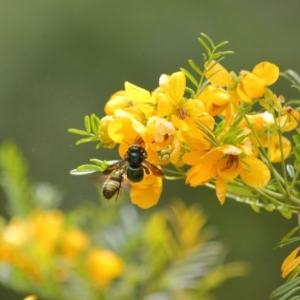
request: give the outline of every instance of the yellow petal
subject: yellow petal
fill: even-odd
[[[213,61],[206,65],[206,70],[209,70],[205,73],[205,77],[211,82],[211,84],[218,86],[222,86],[221,87],[229,85],[230,81],[230,77],[228,72],[223,66],[218,63],[217,63],[214,61]]]
[[[158,101],[157,108],[157,115],[161,117],[166,116],[167,116],[174,110],[174,106],[173,104],[168,98],[164,97],[160,97]]]
[[[190,151],[192,152],[185,153],[182,158],[183,162],[188,165],[194,165],[198,163],[199,161],[199,160],[204,153],[205,155],[205,152],[201,153],[198,151]]]
[[[298,247],[290,253],[287,257],[282,264],[281,269],[282,273],[282,277],[284,278],[297,267],[300,263],[299,258],[300,260],[300,257],[299,256],[296,260],[296,257],[300,249],[300,247]]]
[[[268,86],[274,83],[275,83],[279,76],[279,68],[274,64],[267,62],[263,62],[258,64],[253,68],[252,74],[256,75],[258,77],[263,80],[265,86]]]
[[[189,128],[185,121],[180,119],[175,115],[172,115],[171,118],[171,120],[174,126],[178,129],[182,131],[188,131],[189,129]]]
[[[241,83],[240,83],[237,85],[237,89],[236,89],[238,96],[240,99],[241,100],[244,102],[252,104],[250,103],[252,103],[252,99],[246,95],[246,94]]]
[[[135,131],[133,130],[132,125],[132,120],[131,120],[127,118],[118,118],[120,119],[116,119],[109,123],[108,128],[108,134],[113,141],[117,143],[121,143],[128,135],[128,137],[132,135],[136,136],[137,135]]]
[[[240,160],[240,176],[243,181],[248,185],[252,187],[256,187],[260,188],[265,187],[270,180],[271,176],[270,171],[266,165],[260,160],[257,158],[248,156]]]
[[[224,158],[218,161],[217,165],[218,171],[218,177],[220,177],[224,179],[228,179],[230,180],[236,178],[239,174],[238,162],[239,158],[236,156],[232,156],[232,155],[228,157],[231,158],[233,157],[237,160],[231,164],[230,165],[229,160],[227,157],[226,159]]]
[[[150,92],[144,89],[134,85],[128,82],[125,82],[125,88],[126,96],[131,100],[136,103],[147,103],[151,102],[151,97]]]
[[[280,162],[283,160],[282,159],[286,159],[289,155],[291,151],[291,147],[292,148],[290,140],[286,138],[283,136],[279,137],[278,135],[273,135],[269,141],[268,142],[268,151],[269,157],[271,162]],[[282,158],[281,154],[281,150],[280,147],[281,147],[279,138],[281,138],[281,141],[283,153],[283,158]]]
[[[264,81],[251,73],[248,72],[244,74],[242,78],[242,83],[243,89],[246,95],[252,99],[255,98],[260,98],[264,95],[265,89]]]
[[[226,184],[226,180],[218,176],[216,180],[216,193],[217,197],[221,204],[222,205],[223,205],[226,199],[227,188]]]
[[[141,208],[146,209],[147,209],[157,204],[158,201],[160,197],[162,190],[162,178],[156,176],[152,174],[149,175],[149,176],[140,183],[133,184],[130,193],[130,197],[133,204],[135,204]],[[149,179],[153,182],[149,183],[148,184],[148,179]]]
[[[199,117],[203,115],[205,111],[204,105],[203,105],[202,101],[191,99],[189,99],[184,103],[183,107],[187,112],[190,117]]]
[[[206,164],[198,163],[189,169],[186,176],[186,184],[190,184],[193,187],[199,186],[204,184],[216,176],[217,172],[216,168],[216,164],[211,165],[210,163]]]
[[[170,77],[168,82],[166,86],[166,94],[169,99],[174,103],[172,104],[178,104],[178,103],[182,98],[184,94],[185,90],[186,80],[185,75],[184,73],[180,71],[180,72],[173,73]]]
[[[109,100],[106,104],[104,108],[106,115],[113,115],[116,109],[123,109],[129,107],[130,105],[130,101],[126,96],[126,95],[125,91],[119,91],[114,94],[113,94]]]
[[[37,296],[33,295],[31,295],[26,297],[22,300],[37,300],[38,299]]]

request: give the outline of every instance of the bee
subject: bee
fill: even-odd
[[[121,160],[111,165],[103,171],[104,174],[108,174],[115,170],[123,170],[128,180],[135,183],[143,180],[144,176],[144,170],[148,174],[150,174],[150,170],[155,176],[163,177],[164,175],[163,171],[151,163],[147,161],[147,153],[145,149],[139,145],[135,144],[130,146],[127,151],[125,157]]]
[[[102,187],[102,193],[104,197],[108,200],[109,200],[116,195],[116,198],[114,199],[118,200],[119,197],[121,192],[122,192],[122,184],[124,180],[124,170],[120,169],[115,169],[117,170],[112,171],[108,178],[105,181]]]

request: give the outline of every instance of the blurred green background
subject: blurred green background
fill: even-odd
[[[200,32],[207,33],[216,43],[229,40],[228,50],[233,50],[236,54],[227,57],[223,64],[230,70],[252,69],[259,62],[266,60],[277,64],[281,70],[292,68],[300,73],[299,51],[300,47],[300,1],[259,0],[245,1],[230,0],[226,1],[153,1],[99,1],[94,0],[78,1],[54,0],[50,1],[12,0],[1,2],[0,11],[0,141],[10,137],[17,142],[30,164],[31,174],[35,179],[52,182],[63,189],[65,196],[64,208],[68,209],[86,199],[97,201],[97,194],[94,186],[84,179],[70,176],[68,171],[79,165],[88,162],[88,158],[111,159],[119,158],[115,151],[97,150],[92,145],[74,146],[77,136],[67,133],[68,128],[83,128],[83,115],[95,113],[100,117],[104,115],[103,106],[111,94],[123,88],[124,81],[128,81],[149,90],[153,90],[157,85],[160,74],[176,72],[180,67],[187,67],[187,59],[192,58],[200,63],[202,50],[197,40]],[[205,188],[192,189],[179,182],[166,182],[161,203],[168,203],[173,196],[178,196],[189,202],[200,202],[209,217],[209,224],[214,224],[219,228],[221,240],[227,244],[230,252],[228,260],[244,260],[250,262],[253,267],[250,277],[231,280],[216,292],[219,300],[239,300],[268,299],[270,292],[282,283],[280,276],[280,264],[291,248],[273,251],[272,247],[296,224],[296,220],[287,221],[277,212],[256,214],[246,205],[229,200],[221,207],[212,191]],[[289,88],[289,83],[282,79],[274,88],[276,93],[283,94],[288,99],[298,95]],[[1,287],[0,298],[13,300],[22,298]]]

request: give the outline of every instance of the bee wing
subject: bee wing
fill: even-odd
[[[113,171],[117,169],[122,169],[123,165],[127,162],[127,158],[125,158],[112,164],[107,167],[102,173],[103,174],[107,174],[105,175],[109,174]]]
[[[143,160],[142,164],[147,168],[151,170],[152,173],[156,176],[163,177],[164,175],[163,171],[156,166],[146,160]]]

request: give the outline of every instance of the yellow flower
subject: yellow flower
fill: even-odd
[[[33,295],[31,295],[26,297],[22,300],[37,300],[38,299],[37,296]]]
[[[6,243],[17,246],[21,246],[27,243],[30,237],[29,238],[28,231],[28,225],[26,221],[27,220],[22,220],[16,217],[15,217],[11,219],[7,225],[3,230],[2,234],[2,238]]]
[[[265,91],[265,87],[271,85],[278,79],[279,75],[279,68],[275,65],[268,62],[264,62],[257,64],[254,68],[252,72],[245,71],[241,71],[240,75],[241,79],[237,86],[237,92],[241,100],[247,103],[252,103],[252,99],[260,98],[264,95]]]
[[[292,251],[284,261],[281,267],[282,275],[283,279],[284,278],[298,267],[299,267],[300,263],[300,257],[296,257],[300,249],[300,247],[297,247],[296,249]]]
[[[86,260],[87,270],[89,275],[96,285],[98,285],[102,287],[106,287],[111,281],[115,279],[121,275],[124,269],[124,262],[115,254],[111,251],[99,248],[95,248],[90,250],[87,256]]]
[[[141,119],[137,119],[133,116],[127,112],[120,110],[119,110],[115,112],[116,116],[114,120],[109,123],[107,131],[110,138],[116,143],[126,143],[127,145],[131,145],[137,138],[137,133],[133,127],[132,125],[134,121],[141,121]]]
[[[246,117],[251,125],[256,135],[251,132],[250,138],[254,148],[259,146],[267,148],[268,155],[271,162],[280,162],[288,157],[291,151],[291,143],[288,139],[281,135],[278,135],[278,130],[276,126],[275,121],[272,114],[266,111],[264,113],[260,113],[253,115],[247,115]],[[283,117],[282,119],[277,119],[277,123],[283,122],[282,125],[284,129],[286,123],[287,128],[296,124],[292,120],[291,123],[287,122],[287,117]],[[247,123],[243,119],[239,126],[247,128]],[[283,158],[281,154],[280,142],[280,138],[281,139]],[[255,149],[252,150],[255,152]]]
[[[109,99],[104,108],[106,115],[114,115],[114,112],[119,109],[125,109],[131,106],[131,102],[126,95],[126,93],[123,89],[122,91],[119,91],[112,95],[110,99]]]
[[[276,121],[280,128],[283,132],[287,132],[292,130],[296,128],[298,126],[300,117],[299,114],[300,113],[292,108],[293,107],[287,106],[289,107],[285,107],[280,111],[280,115],[276,120]]]
[[[280,162],[288,157],[291,151],[292,146],[290,140],[283,136],[280,136],[273,134],[268,141],[269,146],[268,149],[268,154],[270,161],[276,163]],[[282,144],[282,154],[281,151],[281,146]],[[281,145],[280,143],[280,138],[281,139]]]
[[[134,85],[128,82],[125,82],[125,90],[126,96],[131,102],[131,106],[136,110],[138,110],[142,112],[147,118],[153,115],[153,114],[155,110],[156,101],[156,97],[151,95],[150,92],[144,89]]]
[[[221,88],[213,86],[210,85],[205,88],[204,89],[197,98],[198,99],[202,101],[205,107],[205,111],[210,115],[212,116],[216,116],[222,113],[230,102],[230,96],[227,91]]]
[[[146,149],[151,149],[157,151],[164,149],[170,144],[171,140],[171,136],[175,134],[175,129],[173,124],[165,119],[157,116],[152,116],[148,121],[145,127],[141,122],[134,121],[132,125],[135,131],[136,131],[136,135],[139,135],[148,148]]]
[[[64,217],[61,211],[55,210],[51,210],[49,211],[37,211],[31,214],[28,218],[29,233],[30,233],[32,241],[36,244],[41,252],[45,254],[52,254],[56,247],[60,236],[63,229]]]
[[[90,244],[90,241],[88,236],[81,230],[77,228],[71,228],[64,232],[64,233],[61,239],[60,252],[61,250],[62,255],[68,259],[74,261],[79,255],[83,251],[87,249]]]
[[[213,85],[223,87],[228,86],[231,82],[230,75],[226,69],[220,64],[215,62],[216,61],[211,61],[210,63],[205,66],[206,71],[205,76],[211,83]]]
[[[40,280],[41,276],[40,271],[36,262],[33,258],[29,256],[25,253],[22,252],[24,252],[22,248],[17,248],[16,246],[12,245],[0,240],[0,262],[4,262],[9,264],[23,271],[29,276],[32,281],[36,282]]]
[[[270,179],[270,171],[264,163],[255,157],[249,155],[249,151],[244,147],[240,146],[225,145],[216,148],[207,153],[200,158],[197,163],[190,168],[187,173],[186,183],[194,187],[205,184],[216,177],[216,194],[221,204],[225,203],[226,191],[226,180],[232,180],[238,176],[248,185],[252,187],[262,187],[266,186]]]
[[[100,120],[99,129],[99,138],[102,143],[104,148],[109,148],[109,149],[113,148],[116,144],[109,135],[108,130],[109,124],[115,120],[116,119],[112,116],[105,116]]]
[[[145,174],[145,177],[142,182],[136,183],[131,183],[131,189],[130,194],[131,202],[135,204],[141,208],[146,209],[156,205],[160,197],[162,190],[162,178],[153,174],[148,174],[150,175]]]

